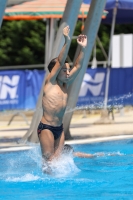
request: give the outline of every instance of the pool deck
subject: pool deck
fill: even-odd
[[[133,138],[133,109],[131,106],[129,109],[125,108],[119,112],[115,111],[114,116],[114,120],[111,119],[111,115],[109,120],[101,120],[101,113],[95,114],[92,113],[88,114],[84,112],[83,112],[79,114],[74,114],[71,123],[70,130],[72,138],[72,140],[67,140],[66,143],[69,144],[79,144],[97,142],[101,141],[118,140],[122,139]],[[33,147],[30,146],[32,145],[24,144],[18,144],[17,141],[23,137],[26,133],[29,127],[29,125],[27,125],[25,121],[22,121],[22,119],[18,120],[14,120],[9,126],[7,125],[9,120],[8,118],[6,119],[5,120],[3,116],[3,121],[1,118],[0,121],[0,152],[12,151],[21,150],[25,150]],[[28,120],[29,124],[30,124],[32,118],[31,116]]]

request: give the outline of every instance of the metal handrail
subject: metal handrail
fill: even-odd
[[[43,68],[44,69],[45,68],[45,64],[35,64],[33,65],[21,65],[7,66],[0,66],[0,70],[7,70],[10,69],[8,70],[14,69],[18,69],[16,70],[21,69],[42,69]],[[107,66],[107,61],[97,61],[97,65],[103,65],[104,68],[108,67]],[[91,66],[92,66],[92,62],[89,62],[88,65]],[[72,65],[74,63],[71,62],[68,64]]]

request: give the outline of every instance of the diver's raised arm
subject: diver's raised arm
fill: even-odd
[[[66,26],[63,30],[63,34],[65,39],[65,43],[58,57],[58,60],[61,66],[63,65],[66,59],[68,51],[70,40],[69,33],[70,31],[69,26]]]
[[[70,42],[69,32],[70,32],[69,26],[67,26],[63,29],[63,33],[65,40],[65,42],[60,53],[58,57],[54,59],[52,61],[50,62],[49,66],[51,63],[52,62],[54,61],[53,66],[50,72],[49,78],[51,78],[49,79],[55,81],[56,78],[62,66],[63,66],[67,56],[69,46]]]
[[[86,50],[87,42],[87,36],[85,35],[79,35],[77,39],[77,42],[80,46],[80,51],[78,56],[70,73],[70,83],[72,83],[74,79],[75,79],[79,72],[82,66],[84,55]]]
[[[83,59],[87,44],[87,36],[85,35],[79,35],[77,39],[77,43],[79,44],[81,49],[80,48],[80,52],[74,64],[74,67],[79,68],[82,64]]]

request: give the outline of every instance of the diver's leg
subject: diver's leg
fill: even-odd
[[[44,129],[44,131],[43,129],[39,135],[39,139],[41,147],[42,154],[43,158],[47,161],[50,160],[54,153],[54,137],[51,131],[47,129]]]
[[[55,155],[60,155],[61,154],[64,147],[64,137],[65,139],[64,134],[64,130],[59,138],[55,140],[54,147],[55,151]]]

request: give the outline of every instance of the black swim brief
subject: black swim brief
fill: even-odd
[[[55,140],[59,138],[61,135],[63,131],[63,123],[61,126],[55,127],[50,125],[44,124],[41,122],[40,122],[37,130],[38,136],[40,134],[42,130],[46,129],[50,130],[53,134]]]

